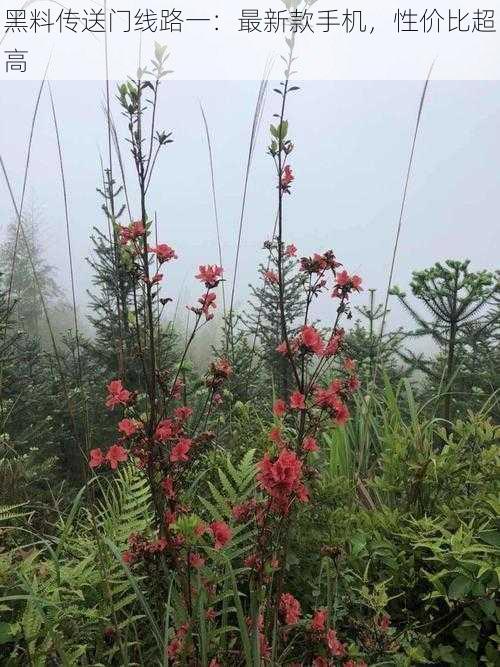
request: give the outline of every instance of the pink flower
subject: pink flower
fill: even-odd
[[[351,283],[354,290],[359,291],[360,291],[362,282],[362,278],[356,274],[351,277]]]
[[[281,595],[279,606],[281,614],[285,624],[290,625],[296,624],[300,620],[301,610],[300,602],[289,593],[285,593]]]
[[[311,452],[316,452],[320,449],[315,438],[311,436],[307,436],[303,441],[302,443],[302,447],[304,451]]]
[[[279,282],[279,278],[277,274],[272,270],[268,270],[263,272],[264,280],[270,284],[278,284]]]
[[[346,651],[344,644],[337,639],[336,633],[333,629],[329,629],[326,634],[326,643],[329,651],[332,656],[339,657],[343,657]]]
[[[295,453],[287,449],[283,449],[278,458],[272,461],[267,452],[258,465],[259,472],[257,478],[261,486],[270,496],[276,500],[281,511],[287,513],[291,494],[294,492],[301,501],[306,502],[307,492],[301,481],[302,475],[302,463]]]
[[[350,414],[348,409],[346,405],[339,400],[335,406],[335,421],[337,425],[344,425],[349,420]]]
[[[286,412],[286,404],[284,400],[282,399],[277,399],[274,404],[273,407],[273,411],[274,415],[280,418],[284,416]]]
[[[215,302],[216,300],[216,295],[214,292],[210,292],[205,295],[201,297],[198,301],[201,305],[201,312],[205,315],[207,319],[212,319],[214,315],[210,312],[210,308],[215,309],[217,306]]]
[[[302,329],[299,337],[301,345],[308,351],[312,352],[319,355],[323,353],[324,347],[324,343],[318,331],[312,326],[304,326]]]
[[[226,523],[222,521],[216,521],[210,524],[210,530],[214,538],[215,542],[214,546],[216,550],[223,548],[226,544],[232,537],[232,531]]]
[[[144,235],[146,231],[144,225],[141,221],[136,221],[131,223],[128,227],[120,227],[119,231],[120,241],[121,245],[126,245],[129,241],[134,240]]]
[[[356,369],[356,361],[349,357],[347,357],[344,361],[344,368],[347,372],[351,373],[355,371]]]
[[[158,441],[163,442],[168,439],[175,435],[174,423],[170,419],[166,419],[159,422],[155,432],[155,439]]]
[[[380,629],[384,632],[385,632],[389,629],[390,625],[390,616],[386,614],[384,614],[377,620],[377,624]]]
[[[357,377],[353,375],[347,380],[346,385],[348,390],[353,393],[359,389],[361,383]]]
[[[282,436],[282,432],[280,428],[278,427],[273,427],[269,433],[268,436],[270,440],[280,447],[284,447],[285,443]]]
[[[297,247],[293,244],[291,244],[287,246],[286,245],[285,254],[288,257],[295,257],[297,252]]]
[[[205,283],[205,286],[209,289],[215,288],[219,283],[222,280],[223,268],[215,265],[207,265],[205,266],[199,266],[199,273],[195,277],[199,280]]]
[[[232,510],[232,516],[236,522],[243,522],[248,521],[255,513],[256,507],[256,503],[253,499],[240,504],[234,506]]]
[[[328,667],[328,661],[322,656],[318,656],[314,658],[313,663],[313,667]]]
[[[111,409],[120,404],[125,405],[129,402],[131,397],[131,393],[123,387],[121,380],[115,380],[110,382],[107,386],[108,395],[106,399],[106,406]]]
[[[111,469],[115,470],[120,462],[125,462],[128,458],[128,452],[122,446],[115,444],[109,448],[105,458],[107,463],[110,465]]]
[[[92,469],[100,467],[104,462],[104,456],[102,450],[98,448],[90,450],[90,454],[89,465]]]
[[[205,562],[204,558],[199,554],[195,552],[193,552],[189,554],[189,562],[190,566],[196,569],[199,569],[204,566]]]
[[[305,399],[304,395],[297,390],[292,393],[290,397],[290,406],[292,409],[303,410],[306,408],[305,403]]]
[[[174,637],[168,645],[167,649],[167,653],[169,658],[174,658],[182,651],[184,642],[181,638]]]
[[[288,191],[289,187],[293,181],[295,177],[294,178],[293,172],[290,166],[286,165],[282,171],[281,180],[281,186],[283,190]]]
[[[174,410],[175,417],[180,421],[183,422],[190,418],[191,417],[193,413],[192,409],[188,407],[179,407]]]
[[[352,290],[359,292],[362,288],[361,287],[362,279],[357,275],[350,276],[345,269],[337,274],[336,279],[336,284],[331,297],[343,298],[344,297],[348,298],[348,293]]]
[[[137,421],[130,419],[122,419],[118,424],[118,430],[126,437],[130,437],[136,434],[139,428],[139,425]]]
[[[171,451],[170,456],[170,460],[172,463],[179,462],[185,462],[189,460],[188,453],[191,447],[192,443],[191,439],[185,438],[181,438]]]
[[[150,252],[154,253],[157,257],[160,264],[176,259],[177,259],[177,256],[172,248],[166,244],[159,244],[159,245],[150,249]]]
[[[311,630],[318,632],[322,632],[325,628],[327,618],[327,614],[324,609],[320,609],[315,611],[314,615],[311,621]]]
[[[173,485],[173,481],[170,477],[166,477],[162,482],[162,488],[165,495],[168,499],[175,499],[175,493]]]

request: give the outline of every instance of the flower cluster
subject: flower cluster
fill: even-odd
[[[257,476],[260,485],[269,495],[273,500],[273,506],[281,512],[285,514],[288,512],[292,501],[295,497],[301,502],[308,502],[309,498],[308,492],[302,481],[302,462],[294,452],[284,448],[276,459],[272,460],[267,452],[258,465],[259,472]]]

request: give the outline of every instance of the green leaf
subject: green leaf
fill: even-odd
[[[448,597],[451,599],[457,600],[465,597],[470,590],[473,582],[468,578],[462,575],[458,575],[451,583],[448,589]]]

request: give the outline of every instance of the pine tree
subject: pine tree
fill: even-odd
[[[267,242],[265,248],[269,250],[269,267],[260,264],[259,271],[263,278],[263,284],[257,287],[250,284],[251,296],[249,303],[249,311],[245,319],[245,323],[254,340],[252,346],[255,347],[257,356],[263,361],[274,382],[277,393],[287,395],[290,377],[290,367],[287,359],[276,353],[276,348],[282,341],[282,331],[279,304],[279,294],[273,279],[277,271],[277,242]],[[283,257],[283,283],[285,316],[289,337],[293,338],[298,332],[299,327],[304,317],[306,306],[306,296],[303,288],[305,276],[298,271],[298,261],[284,252]]]
[[[91,236],[93,247],[93,257],[86,258],[93,272],[92,280],[95,290],[89,292],[91,311],[89,319],[94,328],[95,335],[91,345],[92,352],[106,373],[122,376],[125,369],[129,370],[129,361],[132,356],[132,348],[131,315],[134,295],[133,290],[133,282],[123,261],[117,234],[117,224],[124,210],[123,205],[118,209],[116,203],[122,191],[122,187],[116,188],[109,171],[105,171],[103,190],[97,189],[103,200],[102,209],[105,215],[107,226],[105,232],[94,226]]]
[[[422,371],[435,381],[442,378],[444,389],[443,415],[446,420],[450,420],[455,377],[458,367],[459,349],[467,342],[467,332],[479,324],[481,311],[486,308],[498,291],[498,287],[493,274],[487,271],[469,272],[470,261],[447,260],[444,264],[437,263],[431,268],[414,272],[411,287],[413,295],[424,305],[431,315],[431,319],[426,319],[408,302],[406,294],[396,287],[391,291],[416,321],[418,328],[408,334],[414,337],[430,336],[438,348],[438,368],[442,371],[439,378],[435,361],[412,353],[402,353],[403,358],[415,369]]]
[[[369,289],[369,300],[367,305],[356,306],[355,310],[362,316],[356,320],[353,328],[346,337],[346,345],[351,357],[357,360],[360,375],[366,383],[371,381],[374,376],[379,381],[383,377],[381,373],[374,374],[375,364],[386,373],[390,379],[396,381],[402,377],[403,371],[401,364],[397,362],[397,354],[406,335],[401,328],[395,331],[380,334],[380,329],[384,316],[384,305],[376,304],[375,297],[376,289]]]
[[[143,372],[139,359],[138,343],[144,339],[144,295],[136,289],[136,281],[131,272],[130,256],[122,251],[118,236],[119,222],[126,208],[117,204],[123,189],[112,180],[110,171],[106,169],[103,189],[97,189],[103,200],[102,209],[106,219],[107,227],[104,232],[95,226],[91,235],[93,246],[93,256],[86,259],[93,271],[92,279],[94,290],[89,291],[91,311],[89,319],[94,329],[94,339],[87,343],[87,347],[98,363],[105,378],[118,377],[124,379],[131,385],[140,385]],[[177,333],[171,323],[160,323],[160,314],[158,310],[158,349],[159,367],[163,370],[170,368],[177,356]]]
[[[42,335],[43,310],[41,296],[48,305],[62,294],[54,275],[54,269],[45,258],[36,211],[33,209],[22,217],[22,231],[17,221],[12,221],[7,227],[5,240],[0,245],[0,273],[4,274],[5,291],[11,295],[7,300],[13,306],[12,320],[18,328],[31,335],[38,336]],[[32,263],[36,270],[36,281],[33,274]]]

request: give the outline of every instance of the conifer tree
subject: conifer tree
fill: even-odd
[[[425,307],[430,315],[429,320],[419,313],[408,301],[406,294],[396,287],[391,291],[417,323],[417,328],[408,335],[415,337],[430,336],[439,349],[438,356],[442,370],[441,375],[444,388],[443,417],[450,421],[455,375],[458,369],[459,348],[467,344],[468,332],[480,322],[481,313],[491,302],[498,290],[494,275],[487,271],[469,272],[470,261],[447,260],[444,264],[437,263],[431,268],[414,272],[410,286],[413,294]],[[437,379],[435,360],[426,359],[422,356],[409,352],[401,354],[412,368],[422,371],[435,380]],[[499,316],[494,314],[493,321]]]
[[[117,201],[124,188],[116,187],[109,170],[105,170],[103,190],[97,189],[103,200],[102,208],[107,222],[105,232],[95,226],[91,235],[93,246],[93,257],[86,258],[93,272],[92,281],[95,289],[89,292],[91,311],[89,319],[94,328],[94,339],[90,344],[91,350],[105,373],[125,377],[132,373],[132,380],[137,381],[137,369],[134,369],[133,356],[134,336],[132,331],[133,323],[131,317],[134,299],[140,300],[140,296],[134,292],[134,282],[122,255],[117,232],[117,224],[124,211],[124,205],[118,207]]]
[[[346,337],[346,343],[350,356],[357,360],[360,375],[368,382],[374,377],[380,381],[382,374],[374,374],[376,364],[387,373],[388,377],[393,380],[399,379],[403,373],[402,365],[397,363],[397,353],[405,337],[405,332],[400,328],[395,331],[380,334],[380,329],[384,314],[384,305],[376,303],[375,289],[369,289],[369,299],[367,305],[358,306],[354,307],[361,317],[356,320],[353,328]]]
[[[279,303],[279,293],[277,287],[277,241],[265,243],[265,249],[269,250],[269,263],[267,267],[260,263],[259,271],[264,282],[259,286],[250,286],[251,294],[248,313],[245,320],[247,328],[255,340],[256,354],[264,363],[267,370],[271,375],[278,395],[286,395],[288,391],[290,371],[287,359],[276,353],[276,348],[282,341],[282,327]],[[305,291],[303,287],[306,276],[298,271],[298,262],[295,258],[293,245],[283,249],[282,270],[283,275],[284,313],[289,337],[296,335],[304,317],[306,305]]]
[[[61,296],[62,292],[54,276],[54,267],[49,264],[45,258],[40,229],[37,219],[36,211],[33,209],[22,217],[22,232],[17,220],[11,222],[7,227],[4,241],[0,245],[0,271],[4,276],[5,291],[10,295],[7,300],[12,306],[12,320],[18,328],[30,335],[39,337],[42,333],[43,310],[41,300],[41,296],[48,305],[55,299]],[[33,274],[32,263],[36,268],[36,281]]]
[[[94,328],[94,338],[86,344],[99,365],[102,373],[108,380],[111,376],[123,378],[131,384],[140,384],[143,371],[139,360],[140,354],[138,347],[144,339],[145,334],[144,309],[144,294],[138,290],[129,254],[122,251],[118,231],[120,222],[126,207],[117,203],[124,188],[116,185],[109,170],[106,169],[103,189],[97,189],[103,200],[102,209],[105,215],[107,226],[104,232],[95,226],[91,238],[94,248],[93,256],[87,259],[92,270],[94,290],[89,291],[91,310],[89,319]],[[171,366],[176,356],[178,338],[174,327],[170,322],[163,323],[160,316],[163,306],[158,301],[156,316],[158,331],[157,343],[160,366],[164,371]]]

